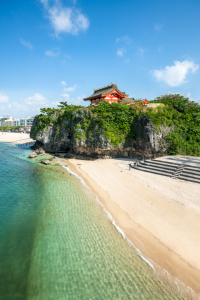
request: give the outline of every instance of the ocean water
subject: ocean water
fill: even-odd
[[[12,144],[0,143],[0,299],[5,300],[25,299],[29,300],[104,299],[162,299],[184,299],[177,289],[163,283],[156,275],[151,267],[140,257],[138,253],[123,237],[112,224],[106,213],[88,189],[82,185],[79,179],[68,172],[62,167],[55,164],[51,166],[45,166],[27,159],[30,150],[21,148]]]

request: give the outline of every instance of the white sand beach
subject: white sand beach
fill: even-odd
[[[117,225],[123,230],[127,238],[147,257],[157,264],[163,269],[167,270],[172,276],[176,277],[187,286],[191,287],[195,292],[200,293],[200,184],[174,179],[133,169],[129,170],[129,163],[134,160],[122,159],[94,160],[85,160],[71,159],[67,161],[70,168],[82,177],[86,183],[99,198],[99,199],[115,220]],[[182,163],[200,166],[200,158],[176,157],[169,156],[162,159],[167,160],[177,160]]]
[[[9,143],[22,144],[33,142],[34,140],[30,138],[30,134],[23,133],[5,132],[0,132],[0,142],[5,142]]]

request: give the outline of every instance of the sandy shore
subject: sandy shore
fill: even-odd
[[[30,134],[20,133],[16,133],[4,132],[0,132],[0,142],[5,142],[9,143],[22,144],[33,142],[34,140],[30,138]]]
[[[132,169],[129,172],[129,166],[130,160],[121,159],[99,160],[81,160],[71,159],[67,161],[70,168],[82,177],[86,183],[99,198],[99,199],[115,220],[117,225],[123,230],[126,236],[143,254],[154,262],[154,266],[158,272],[169,281],[173,278],[166,273],[169,272],[172,276],[177,278],[187,286],[193,289],[196,293],[200,294],[200,184],[177,180]],[[163,272],[164,268],[167,272]],[[197,158],[197,163],[200,162]]]

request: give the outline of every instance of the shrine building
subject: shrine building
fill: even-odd
[[[128,105],[134,104],[135,103],[135,99],[133,98],[128,98],[129,95],[124,92],[122,92],[118,89],[117,84],[118,83],[114,84],[112,83],[109,85],[98,89],[94,89],[94,93],[90,96],[86,98],[84,98],[84,101],[90,101],[90,105],[98,105],[99,102],[103,101],[107,101],[112,104],[113,103],[115,102],[124,103]]]

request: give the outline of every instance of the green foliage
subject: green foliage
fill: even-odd
[[[176,154],[191,155],[200,156],[200,105],[178,94],[172,95],[174,94],[167,94],[162,96],[157,97],[154,102],[161,103],[165,104],[165,112],[168,111],[167,117],[168,119],[166,123],[168,124],[172,124],[174,128],[174,132],[167,136],[166,139],[170,145],[169,154]],[[171,118],[170,115],[170,110],[171,112]]]
[[[57,109],[45,108],[41,109],[41,114],[35,118],[32,132],[36,134],[40,130],[51,124],[57,126],[58,129],[56,134],[59,134],[61,126],[65,120],[65,128],[70,130],[76,140],[81,139],[90,140],[93,145],[97,139],[98,135],[103,134],[113,146],[118,147],[120,143],[124,142],[125,147],[129,146],[138,136],[138,132],[144,132],[145,122],[151,120],[155,130],[159,129],[162,124],[165,127],[173,127],[174,131],[165,138],[170,144],[169,154],[200,155],[200,105],[178,94],[166,94],[156,98],[152,103],[161,103],[165,105],[154,108],[148,108],[142,105],[140,100],[136,101],[135,105],[129,105],[118,103],[101,102],[98,106],[90,106],[86,108],[74,105],[68,105],[67,102],[61,102]]]
[[[18,131],[20,127],[21,129],[22,127],[21,126],[17,126],[7,127],[8,126],[4,127],[0,126],[0,131],[9,130],[14,131]]]

